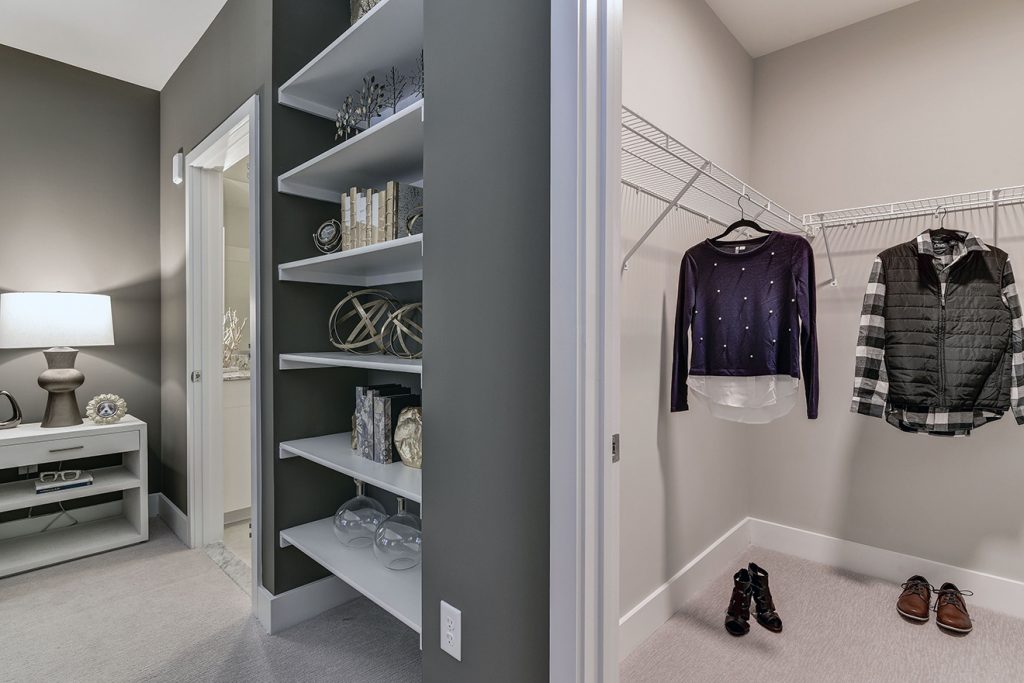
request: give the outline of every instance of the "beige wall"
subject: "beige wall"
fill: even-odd
[[[795,210],[814,211],[990,188],[1024,183],[1024,138],[1019,127],[1024,100],[1019,67],[1024,63],[1024,4],[1016,0],[927,0],[763,58],[756,62],[752,182]],[[1020,580],[1024,579],[1024,502],[1018,490],[1024,475],[1023,431],[1010,418],[982,428],[966,441],[903,434],[881,421],[848,413],[860,303],[873,256],[886,246],[910,239],[931,224],[926,221],[882,224],[831,233],[840,287],[819,286],[818,328],[821,359],[821,418],[811,423],[796,413],[770,427],[738,430],[749,447],[751,514],[769,520]],[[1019,273],[1024,272],[1024,210],[1002,211],[999,246],[1008,250]],[[991,236],[992,212],[949,219],[946,223]],[[824,284],[828,268],[818,239],[818,281]]]
[[[745,465],[749,456],[736,430],[728,423],[710,421],[705,409],[694,402],[689,413],[670,414],[668,404],[674,314],[679,263],[684,250],[706,235],[703,222],[676,211],[635,256],[622,281],[622,360],[621,561],[620,606],[623,614],[655,590],[747,514]],[[702,0],[628,0],[624,2],[623,103],[736,174],[748,176],[754,64]],[[631,246],[665,206],[660,202],[627,190],[623,195],[623,245]]]

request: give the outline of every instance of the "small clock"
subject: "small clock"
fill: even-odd
[[[87,405],[86,412],[86,416],[96,424],[113,424],[119,422],[127,413],[127,405],[126,401],[117,395],[109,394],[101,394],[91,399]]]
[[[317,248],[324,253],[331,253],[335,252],[341,247],[342,239],[342,226],[340,222],[332,219],[324,223],[318,228],[314,234],[314,241]]]

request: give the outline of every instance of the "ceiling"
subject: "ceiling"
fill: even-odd
[[[913,3],[918,0],[789,0],[706,0],[714,12],[752,57],[756,58]]]
[[[195,45],[224,5],[227,0],[0,0],[0,43],[115,78],[158,90],[162,89],[172,74]]]

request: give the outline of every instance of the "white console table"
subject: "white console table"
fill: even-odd
[[[93,485],[40,494],[35,493],[35,478],[0,484],[0,513],[19,510],[121,491],[123,500],[78,508],[70,512],[79,522],[69,525],[71,520],[65,516],[43,531],[58,513],[17,519],[0,525],[0,577],[22,572],[148,540],[147,425],[129,415],[117,423],[112,425],[97,425],[90,422],[72,427],[44,429],[37,424],[22,425],[14,429],[0,430],[0,470],[115,454],[121,454],[122,464],[87,470],[94,478]]]

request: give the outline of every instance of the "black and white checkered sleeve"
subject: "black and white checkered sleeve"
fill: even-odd
[[[884,360],[885,330],[884,305],[886,287],[884,269],[880,259],[876,259],[873,265],[863,303],[856,353],[855,379],[851,412],[877,417],[883,417],[889,387]]]
[[[1011,265],[1008,260],[1003,271],[1002,284],[1002,296],[1010,312],[1012,321],[1012,335],[1011,342],[1012,364],[1010,392],[1011,400],[1011,409],[1018,424],[1024,424],[1024,319]]]

